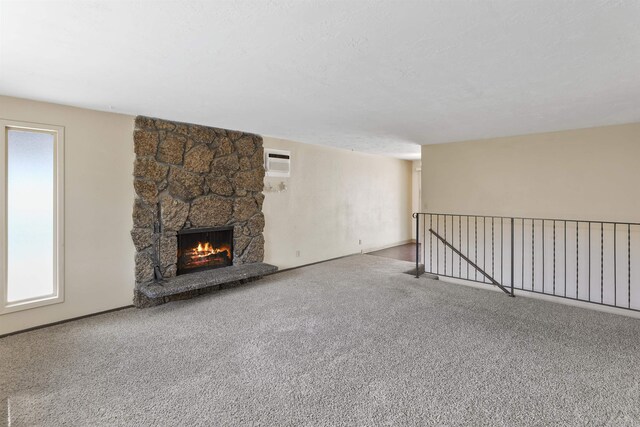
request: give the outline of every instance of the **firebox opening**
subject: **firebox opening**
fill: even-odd
[[[178,232],[178,254],[177,275],[217,268],[229,266],[233,265],[233,227],[223,227],[219,228],[213,228],[186,230]]]

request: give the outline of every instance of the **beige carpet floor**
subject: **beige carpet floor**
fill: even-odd
[[[280,273],[246,286],[145,310],[129,309],[0,339],[0,421],[15,426],[121,426],[261,425],[282,426],[317,425],[640,425],[640,320],[521,297],[513,299],[496,292],[412,277],[402,272],[411,268],[409,263],[381,257],[360,255]]]

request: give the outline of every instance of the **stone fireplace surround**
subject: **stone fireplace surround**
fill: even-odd
[[[133,209],[134,228],[131,233],[136,250],[134,304],[139,307],[155,305],[175,299],[182,299],[210,291],[223,285],[235,284],[273,272],[277,268],[262,263],[264,252],[263,180],[265,173],[263,165],[263,142],[260,136],[241,132],[138,116],[135,121],[134,140],[135,159],[134,172],[134,185],[136,196]],[[233,266],[176,277],[177,249],[177,232],[184,229],[217,227],[233,226]],[[154,267],[158,264],[162,280],[158,283],[154,278]],[[160,226],[159,232],[153,232],[156,221]]]

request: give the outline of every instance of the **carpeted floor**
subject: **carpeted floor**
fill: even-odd
[[[367,253],[368,255],[372,255],[379,256],[412,262],[415,263],[416,257],[416,243],[409,243]],[[420,251],[420,244],[418,243]]]
[[[277,274],[254,284],[145,310],[129,309],[0,339],[0,419],[10,417],[12,426],[179,425],[501,425],[636,425],[640,423],[640,321],[522,297],[511,299],[499,293],[412,277],[402,272],[410,267],[406,262],[374,256],[360,255]]]

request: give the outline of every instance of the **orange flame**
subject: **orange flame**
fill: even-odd
[[[223,245],[215,249],[209,242],[202,243],[198,241],[198,247],[194,248],[192,252],[194,256],[200,257],[204,257],[215,254],[226,252],[229,257],[231,257],[231,248],[227,245]]]

